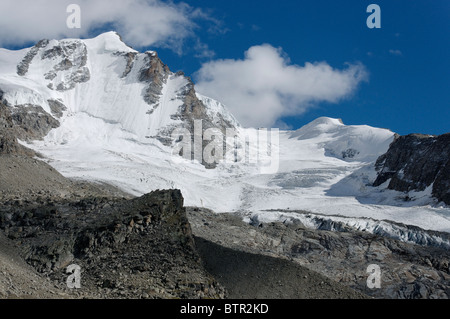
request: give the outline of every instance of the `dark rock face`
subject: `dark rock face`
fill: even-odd
[[[126,67],[121,77],[123,78],[127,77],[133,68],[137,53],[131,52],[127,52],[129,53],[117,53],[123,56],[126,60],[127,64],[126,63]]]
[[[177,97],[183,101],[177,113],[172,115],[172,119],[182,121],[182,124],[178,126],[170,126],[162,128],[155,137],[165,145],[170,146],[173,142],[172,134],[176,128],[183,128],[188,130],[192,133],[192,143],[194,139],[193,135],[199,135],[199,132],[195,132],[194,125],[196,120],[202,120],[202,135],[197,137],[203,141],[201,150],[197,150],[199,154],[203,154],[204,149],[210,142],[203,139],[203,132],[208,129],[213,128],[218,129],[225,137],[227,128],[233,128],[235,126],[218,113],[215,119],[208,114],[207,108],[201,100],[197,97],[194,84],[190,78],[185,76],[183,72],[179,72],[172,74],[168,66],[163,63],[155,52],[147,52],[145,59],[145,67],[140,70],[139,77],[139,81],[144,82],[148,84],[143,93],[144,99],[153,108],[148,111],[148,114],[152,114],[160,105],[162,90],[163,86],[171,76],[176,77],[185,77],[187,83],[178,93]],[[134,57],[133,55],[126,55],[127,65],[124,76],[130,72]],[[208,168],[214,168],[217,163],[208,163],[202,161],[203,165]],[[197,146],[194,142],[191,156],[194,157],[195,149]],[[225,145],[222,146],[225,151]]]
[[[149,84],[144,93],[144,99],[149,105],[153,105],[159,102],[163,85],[166,82],[170,72],[168,66],[163,63],[155,52],[146,52],[145,63],[146,67],[141,70],[140,71],[139,81],[149,83]],[[127,65],[129,60],[127,56]],[[128,72],[126,68],[125,73]]]
[[[49,40],[41,40],[32,48],[30,50],[24,58],[19,64],[17,67],[17,73],[19,76],[23,76],[27,74],[31,62],[39,52],[42,48],[44,48],[49,44]]]
[[[193,146],[191,157],[195,158],[195,153],[200,154],[204,154],[205,149],[210,143],[214,144],[216,149],[222,148],[225,155],[226,150],[226,129],[235,129],[235,126],[224,118],[219,113],[215,119],[209,115],[203,102],[197,98],[194,84],[190,78],[187,78],[188,82],[184,88],[178,95],[182,99],[183,103],[177,114],[173,115],[172,119],[182,121],[183,127],[193,133],[191,142]],[[211,141],[204,138],[206,129],[216,129],[222,136],[222,140],[218,139],[216,141],[216,137]],[[207,163],[202,156],[201,162],[207,169],[212,169],[216,167],[217,163]],[[174,128],[169,128],[168,130],[160,132],[162,136],[170,137]],[[195,126],[195,121],[201,121],[201,131],[196,131]],[[202,141],[201,145],[194,142],[194,139],[198,139]],[[169,146],[173,140],[167,138]]]
[[[28,104],[26,105],[19,105],[11,108],[11,116],[14,127],[14,132],[16,137],[22,140],[28,141],[41,139],[47,135],[52,129],[59,127],[60,123],[43,109],[41,106]]]
[[[353,158],[360,153],[359,152],[359,151],[349,148],[351,149],[347,149],[347,150],[342,152],[342,158],[344,159],[349,158]]]
[[[446,164],[442,168],[435,180],[433,190],[433,195],[440,200],[447,204],[450,204],[450,157]]]
[[[76,200],[47,199],[47,202],[7,203],[0,208],[0,228],[12,242],[19,243],[26,261],[38,271],[47,275],[64,288],[67,276],[65,268],[71,264],[79,265],[82,270],[82,287],[80,292],[90,297],[111,298],[223,298],[226,292],[204,269],[196,249],[190,225],[187,219],[180,190],[156,191],[135,199],[106,198],[94,196]]]
[[[397,137],[391,145],[387,153],[381,156],[376,163],[376,168],[378,172],[378,176],[373,185],[378,186],[384,183],[390,179],[388,187],[390,189],[404,192],[415,191],[423,191],[433,183],[432,194],[436,199],[450,205],[450,133],[438,136],[431,136],[415,134]]]
[[[183,99],[184,103],[179,112],[172,118],[181,120],[187,123],[189,127],[194,127],[194,120],[202,120],[203,129],[216,128],[220,129],[224,135],[225,133],[225,128],[234,128],[234,125],[218,114],[218,118],[211,118],[208,114],[205,105],[197,97],[194,84],[190,78],[187,78],[188,82],[180,96]]]
[[[52,89],[56,88],[59,91],[65,91],[73,89],[77,83],[83,83],[89,81],[90,77],[90,73],[89,69],[86,65],[87,61],[87,49],[84,43],[80,41],[75,41],[73,42],[60,42],[60,44],[48,49],[42,53],[42,59],[45,60],[47,59],[55,62],[53,69],[48,71],[45,75],[45,79],[52,81],[58,76],[58,73],[64,73],[65,80],[58,82],[52,82],[47,86]]]
[[[15,124],[10,111],[10,108],[0,102],[0,155],[11,154],[30,156],[34,156],[34,152],[31,150],[26,148],[18,143],[17,138],[15,133],[16,129]]]
[[[50,107],[52,114],[53,115],[58,118],[60,118],[63,116],[63,112],[67,110],[67,108],[64,104],[57,100],[56,100],[51,99],[47,101]]]
[[[20,105],[13,107],[8,106],[0,101],[0,154],[10,154],[17,155],[34,156],[35,152],[19,144],[17,139],[25,141],[37,140],[41,139],[47,135],[51,129],[59,127],[60,123],[40,106],[32,105]],[[62,116],[62,112],[66,108],[60,102],[49,100],[52,110],[57,117]]]
[[[51,90],[55,89],[59,91],[66,91],[74,88],[77,83],[83,83],[89,81],[90,77],[90,73],[89,69],[86,65],[87,59],[87,47],[80,41],[66,42],[62,42],[58,45],[48,48],[50,41],[45,39],[40,41],[33,47],[29,51],[22,61],[17,65],[17,74],[20,76],[25,76],[28,72],[30,66],[33,60],[37,58],[44,60],[51,60],[55,63],[52,69],[50,70],[44,75],[47,80],[52,81],[47,85]],[[65,80],[57,82],[52,82],[60,73],[64,73]]]

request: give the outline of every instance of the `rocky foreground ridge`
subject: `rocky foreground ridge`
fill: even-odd
[[[41,276],[50,278],[53,283],[54,298],[63,297],[108,298],[223,298],[226,292],[203,268],[195,247],[190,227],[183,209],[183,199],[179,191],[159,191],[133,200],[102,197],[83,198],[77,201],[44,199],[28,200],[19,205],[14,201],[5,202],[0,211],[0,227],[13,246],[18,247],[18,254]],[[81,268],[81,289],[68,293],[66,268],[73,263]],[[23,290],[15,291],[15,285],[11,284],[7,288],[3,287],[3,297],[23,297],[34,291]]]

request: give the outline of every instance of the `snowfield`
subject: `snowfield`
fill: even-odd
[[[215,169],[206,169],[201,165],[172,155],[172,150],[153,139],[143,143],[134,135],[121,129],[119,124],[112,124],[82,113],[67,118],[61,127],[52,131],[42,142],[36,142],[29,146],[39,151],[49,158],[49,163],[67,177],[107,182],[133,194],[140,195],[157,189],[178,188],[182,190],[186,205],[204,207],[218,212],[241,212],[245,217],[256,216],[263,220],[283,220],[276,211],[301,210],[323,215],[350,217],[354,219],[363,218],[392,221],[421,227],[425,229],[450,232],[450,209],[430,198],[430,189],[420,193],[410,193],[415,201],[405,202],[403,193],[370,186],[376,176],[374,162],[339,159],[328,155],[323,145],[331,143],[329,134],[300,141],[292,136],[292,132],[280,132],[280,170],[274,174],[260,174],[255,164],[221,164]],[[388,131],[376,131],[385,137]],[[391,139],[385,141],[386,151]]]
[[[49,99],[60,100],[68,108],[60,120],[62,126],[53,130],[41,141],[22,143],[44,155],[48,163],[67,177],[109,183],[135,195],[141,195],[157,189],[179,188],[185,199],[185,205],[205,207],[217,212],[240,212],[246,220],[271,221],[297,217],[313,227],[313,214],[341,222],[345,218],[346,224],[372,231],[381,227],[395,233],[393,226],[383,220],[417,226],[427,230],[450,232],[450,209],[431,198],[429,190],[408,195],[415,200],[407,202],[403,200],[405,194],[385,189],[384,185],[377,187],[370,186],[376,178],[374,164],[377,158],[386,152],[394,137],[392,131],[365,126],[348,126],[338,119],[320,118],[296,131],[279,131],[279,169],[273,174],[261,174],[257,164],[247,163],[220,163],[216,169],[207,169],[198,162],[192,162],[173,155],[171,147],[165,146],[154,138],[160,129],[178,123],[171,118],[182,104],[178,94],[186,84],[185,78],[172,74],[164,85],[158,107],[154,109],[143,100],[144,83],[137,81],[138,73],[144,62],[143,54],[137,54],[132,70],[124,79],[121,75],[126,66],[123,58],[116,53],[136,52],[123,44],[115,33],[106,33],[94,39],[86,40],[71,40],[86,46],[90,80],[77,84],[72,90],[60,91],[48,88],[49,80],[43,75],[61,61],[49,59],[32,62],[26,76],[18,76],[15,67],[26,55],[27,50],[15,51],[0,50],[0,87],[4,97],[11,105],[30,104],[40,105],[50,114]],[[218,102],[198,94],[198,98],[204,103],[212,117],[220,115],[227,119],[235,120],[225,107]],[[70,70],[64,70],[63,77],[50,80],[67,83],[72,75]],[[238,127],[239,133],[244,136],[253,130]],[[312,213],[309,219],[296,211],[306,211]],[[50,41],[47,47],[58,45],[57,41]]]

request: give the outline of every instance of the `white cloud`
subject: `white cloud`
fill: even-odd
[[[391,55],[397,56],[401,56],[403,55],[401,51],[396,49],[394,50],[395,49],[390,49],[389,52]]]
[[[315,63],[307,63],[303,66],[293,65],[282,51],[266,44],[252,47],[246,52],[244,60],[220,60],[204,63],[195,76],[197,82],[196,86],[199,93],[215,98],[225,104],[244,126],[263,127],[271,127],[284,116],[300,115],[319,102],[323,101],[335,103],[351,95],[355,90],[360,82],[367,79],[368,75],[364,66],[360,64],[348,64],[346,68],[341,70],[335,69],[325,62]]]
[[[0,0],[0,45],[21,45],[27,42],[35,42],[44,38],[49,39],[67,37],[88,37],[93,30],[106,27],[120,33],[127,44],[138,47],[143,47],[153,45],[171,47],[176,51],[181,49],[184,39],[193,36],[196,25],[194,20],[204,18],[207,14],[201,14],[201,9],[195,9],[184,3],[175,4],[171,2],[164,2],[159,0],[27,0]],[[72,3],[80,5],[82,29],[68,29],[66,22],[70,14],[66,12],[67,6]]]
[[[214,57],[216,53],[212,50],[210,49],[208,45],[202,42],[198,39],[194,45],[194,49],[196,53],[193,55],[197,58],[202,59],[210,59]]]

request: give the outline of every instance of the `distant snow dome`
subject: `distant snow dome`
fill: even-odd
[[[368,162],[376,160],[382,154],[387,150],[394,137],[394,133],[389,130],[376,128],[365,125],[345,125],[341,119],[336,119],[325,117],[321,117],[291,133],[291,137],[300,140],[312,140],[323,148],[325,155],[335,157],[349,161],[359,161]]]
[[[339,127],[344,126],[344,125],[341,119],[337,119],[326,117],[321,117],[304,126],[292,133],[292,138],[304,139],[308,139],[326,133],[332,133],[337,131]]]

